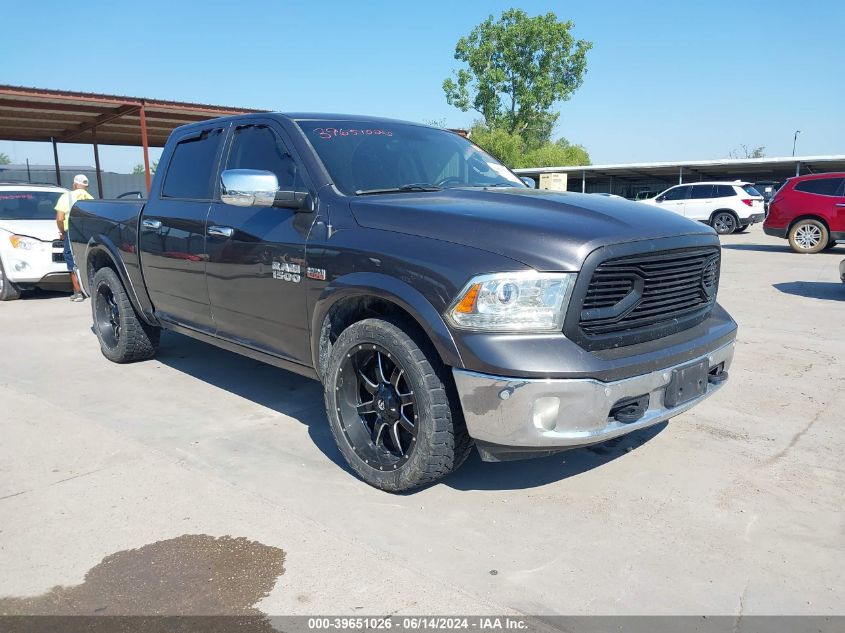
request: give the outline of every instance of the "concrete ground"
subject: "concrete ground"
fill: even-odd
[[[789,253],[785,241],[765,237],[758,225],[746,235],[726,236],[720,299],[741,325],[736,356],[727,387],[704,404],[664,425],[615,442],[534,461],[484,464],[474,455],[460,471],[439,484],[403,497],[380,492],[355,479],[344,465],[327,428],[319,384],[177,335],[165,335],[157,360],[126,366],[111,365],[101,354],[91,331],[90,303],[71,304],[64,295],[44,293],[0,306],[0,419],[0,613],[221,613],[317,614],[456,613],[615,614],[845,614],[845,465],[845,329],[845,286],[839,282],[837,266],[845,249],[809,257]]]

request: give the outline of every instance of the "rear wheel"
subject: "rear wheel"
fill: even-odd
[[[401,492],[433,482],[452,472],[464,461],[472,446],[461,417],[459,406],[453,406],[449,395],[446,369],[433,351],[425,351],[429,346],[420,344],[408,333],[414,331],[401,321],[365,319],[344,330],[333,345],[325,385],[327,415],[335,441],[351,468],[369,485],[391,492]]]
[[[0,301],[9,301],[18,299],[21,293],[20,289],[6,277],[2,262],[0,260]]]
[[[820,252],[828,246],[830,240],[827,228],[822,222],[812,219],[803,219],[795,223],[790,229],[788,235],[788,239],[790,246],[795,253],[812,254]]]
[[[121,282],[114,270],[110,268],[100,268],[93,277],[91,293],[94,329],[105,357],[114,362],[123,363],[148,359],[154,356],[157,350],[160,336],[160,328],[149,325],[140,319],[135,311]]]
[[[715,213],[710,223],[719,235],[728,235],[734,233],[739,224],[733,213],[726,211],[721,211],[716,213]]]

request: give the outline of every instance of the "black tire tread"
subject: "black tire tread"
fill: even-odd
[[[418,335],[415,327],[401,318],[385,317],[364,319],[353,324],[344,331],[333,346],[326,389],[326,410],[334,438],[350,466],[364,481],[378,488],[391,492],[401,492],[430,484],[448,475],[461,465],[470,453],[473,445],[464,423],[460,406],[449,393],[447,370],[429,344]],[[350,344],[357,344],[358,337],[382,342],[385,335],[395,337],[407,355],[406,360],[414,364],[422,371],[425,388],[431,399],[430,416],[423,422],[431,428],[427,446],[416,445],[415,452],[426,451],[424,455],[412,455],[411,460],[397,470],[398,476],[386,476],[363,463],[348,446],[342,432],[336,428],[337,413],[332,400],[333,384],[343,357]]]
[[[113,269],[105,267],[100,269],[95,273],[92,283],[92,294],[91,301],[95,324],[95,332],[97,331],[96,322],[95,302],[97,289],[101,284],[106,283],[112,291],[120,312],[121,324],[120,338],[116,347],[112,349],[105,345],[98,335],[103,354],[110,360],[117,363],[126,363],[150,359],[156,354],[160,339],[160,328],[149,325],[139,318],[119,278]]]

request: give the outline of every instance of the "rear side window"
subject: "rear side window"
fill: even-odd
[[[216,173],[218,151],[223,137],[222,128],[203,132],[199,137],[187,139],[178,143],[169,164],[162,190],[162,197],[188,199],[211,200],[213,183]]]
[[[758,197],[762,197],[762,196],[754,186],[750,185],[746,185],[741,188],[748,194],[748,195]]]
[[[669,190],[664,194],[663,199],[667,201],[673,201],[682,200],[686,199],[688,194],[691,187],[689,186],[680,186]]]
[[[735,196],[736,193],[732,185],[714,185],[715,192],[714,193],[714,197],[718,197],[721,198]]]
[[[294,161],[281,140],[270,128],[264,125],[249,125],[236,128],[226,167],[228,169],[248,169],[270,171],[276,174],[281,190],[293,190],[296,178],[296,166]]]
[[[794,187],[794,190],[814,194],[832,196],[841,195],[842,185],[845,179],[841,178],[818,178],[797,183]]]
[[[695,199],[703,199],[712,198],[713,196],[714,185],[693,185],[691,195],[690,193],[690,198]]]

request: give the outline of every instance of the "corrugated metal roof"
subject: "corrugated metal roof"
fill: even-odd
[[[95,127],[97,144],[141,146],[140,121],[140,109],[144,108],[150,146],[163,146],[172,129],[184,124],[227,115],[264,112],[260,110],[135,97],[0,85],[0,140],[47,141],[54,139],[59,142],[92,143]]]

